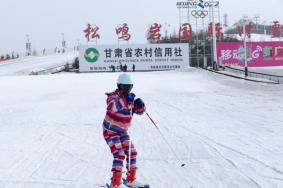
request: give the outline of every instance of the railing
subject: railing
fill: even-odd
[[[272,81],[276,83],[283,83],[283,76],[273,75],[264,73],[260,73],[251,71],[248,71],[248,76],[256,78],[266,79]],[[233,72],[239,74],[244,74],[245,72],[244,70],[235,68],[233,67],[225,66],[225,69],[231,72]]]

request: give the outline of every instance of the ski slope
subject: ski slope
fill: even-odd
[[[77,55],[77,52],[73,51],[71,52],[67,52],[63,54],[57,54],[42,56],[28,56],[17,59],[7,61],[3,62],[0,63],[0,76],[15,75],[27,75],[33,71],[34,70],[42,70],[56,67],[64,65],[68,62],[68,63],[72,63]]]
[[[147,111],[158,125],[160,130],[179,157],[177,159],[159,133],[146,116],[135,116],[130,131],[131,137],[138,151],[139,180],[148,183],[154,188],[187,188],[191,187],[198,188],[278,188],[283,187],[283,91],[283,86],[254,83],[235,79],[195,69],[189,69],[182,71],[150,72],[136,72],[131,74],[135,82],[133,92],[144,100],[147,106]],[[0,154],[0,188],[95,188],[97,184],[109,183],[112,157],[102,135],[102,123],[105,113],[106,97],[105,92],[114,90],[119,73],[98,73],[94,74],[64,74],[33,76],[0,76]],[[186,167],[180,167],[182,163],[186,163]]]

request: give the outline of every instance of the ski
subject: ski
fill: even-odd
[[[94,187],[101,188],[110,188],[110,185],[106,183],[105,185],[100,184],[96,184],[96,186]]]
[[[123,184],[130,188],[149,188],[151,187],[147,184],[145,184],[142,186],[137,187],[129,186],[126,184],[126,179],[123,178]]]

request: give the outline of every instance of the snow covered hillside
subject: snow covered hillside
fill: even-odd
[[[30,73],[34,70],[36,70],[47,69],[59,66],[64,65],[68,62],[70,63],[74,61],[74,59],[77,55],[77,52],[71,51],[73,52],[67,52],[63,54],[58,54],[42,56],[29,56],[17,59],[7,61],[3,62],[0,63],[0,76],[7,75],[26,75]]]
[[[251,33],[251,38],[247,38],[246,40],[249,41],[257,42],[261,41],[262,42],[267,41],[265,42],[272,41],[282,41],[282,38],[272,38],[272,36],[271,35],[263,34]],[[225,34],[225,36],[235,38],[240,41],[243,40],[243,36],[245,35],[240,36],[239,34]]]
[[[235,79],[195,69],[189,69],[185,71],[141,72],[131,73],[135,83],[133,91],[146,102],[148,112],[156,122],[163,134],[179,156],[179,161],[164,141],[156,129],[145,115],[134,117],[130,135],[138,151],[138,177],[141,181],[149,183],[153,188],[188,188],[192,186],[196,188],[283,188],[283,85],[269,85],[249,82]],[[106,99],[105,92],[114,90],[119,73],[94,73],[92,74],[65,74],[34,76],[0,76],[0,181],[0,188],[95,188],[97,184],[109,182],[112,157],[102,135],[102,123],[105,112]],[[180,167],[181,163],[185,163],[186,167]]]

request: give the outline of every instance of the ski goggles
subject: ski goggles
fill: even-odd
[[[131,84],[121,84],[120,83],[119,88],[122,92],[122,93],[126,94],[130,93],[131,89],[132,91],[133,85]]]

